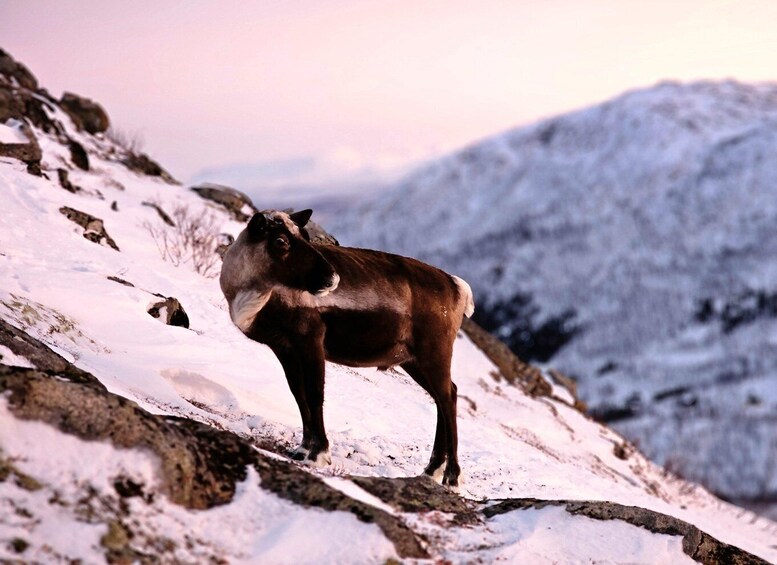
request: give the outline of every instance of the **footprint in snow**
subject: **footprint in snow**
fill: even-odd
[[[197,373],[177,368],[172,369],[165,369],[160,372],[161,376],[172,386],[180,397],[198,408],[214,413],[226,413],[231,412],[237,408],[238,404],[236,397],[225,387]]]

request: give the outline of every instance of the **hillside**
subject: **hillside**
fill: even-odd
[[[325,413],[332,449],[333,466],[316,469],[293,463],[286,454],[301,439],[299,416],[278,362],[268,349],[245,338],[232,324],[215,278],[219,265],[216,247],[245,226],[234,218],[251,211],[247,202],[228,209],[212,200],[218,191],[195,192],[178,185],[158,165],[109,139],[97,105],[79,97],[80,113],[39,89],[30,72],[0,52],[0,97],[9,115],[0,114],[0,392],[0,559],[28,562],[172,562],[383,563],[395,558],[461,562],[505,560],[682,563],[760,563],[777,560],[777,524],[724,502],[652,464],[618,434],[582,415],[562,381],[492,352],[499,347],[474,328],[460,334],[454,353],[453,378],[459,389],[459,451],[464,483],[459,497],[419,475],[429,455],[435,418],[434,404],[404,372],[328,366]],[[181,231],[197,232],[207,254],[175,253]],[[510,364],[539,379],[533,384],[506,369]],[[232,203],[236,194],[221,192],[222,202]]]
[[[471,283],[480,306],[479,321],[505,339],[520,356],[551,364],[576,378],[582,397],[596,416],[612,424],[657,462],[727,498],[766,511],[777,499],[777,341],[777,236],[777,161],[777,86],[702,82],[693,84],[666,83],[624,95],[606,103],[498,135],[420,169],[370,203],[355,209],[344,209],[333,226],[342,242],[411,254],[459,274]]]

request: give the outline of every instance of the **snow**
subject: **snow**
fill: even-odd
[[[0,361],[7,365],[28,368],[35,368],[33,364],[28,360],[15,354],[8,348],[6,346],[0,345]]]
[[[0,165],[0,316],[50,345],[99,378],[110,391],[130,399],[152,412],[193,418],[256,440],[269,439],[292,450],[302,440],[299,414],[278,361],[267,347],[248,340],[232,323],[216,279],[201,277],[188,263],[177,267],[163,261],[144,223],[159,221],[155,212],[140,203],[153,199],[165,209],[184,203],[193,213],[218,212],[221,231],[236,235],[243,227],[191,192],[134,173],[99,156],[102,140],[67,130],[90,151],[91,172],[70,172],[85,194],[70,194],[51,180],[27,175],[23,166]],[[670,476],[637,453],[622,461],[612,451],[624,439],[578,412],[562,400],[532,398],[492,376],[496,367],[461,333],[455,344],[452,373],[459,390],[459,453],[463,476],[461,495],[476,500],[516,497],[606,500],[653,509],[691,522],[714,537],[775,561],[777,525],[719,500],[700,488]],[[212,555],[240,561],[296,562],[381,562],[394,555],[393,547],[374,525],[359,523],[352,515],[299,508],[263,491],[252,472],[231,504],[201,512],[186,510],[157,495],[151,504],[139,498],[130,499],[131,511],[143,540],[167,531],[179,546],[181,561],[202,561]],[[419,475],[429,458],[436,417],[433,401],[403,371],[348,368],[327,363],[325,418],[331,445],[332,465],[320,470],[304,467],[348,495],[383,509],[385,505],[346,480],[345,475],[403,477]],[[79,441],[42,424],[14,420],[3,403],[0,413],[0,446],[19,468],[49,486],[38,492],[21,491],[9,481],[0,484],[0,501],[37,508],[39,524],[1,522],[3,539],[23,534],[37,552],[48,543],[58,552],[90,562],[98,558],[105,525],[84,522],[76,513],[44,503],[54,489],[73,502],[89,484],[112,501],[112,479],[122,473],[148,485],[156,485],[155,462],[148,454]],[[618,560],[629,551],[679,563],[678,541],[614,522],[597,523],[546,509],[496,518],[475,531],[458,531],[453,538],[429,521],[435,516],[404,516],[407,521],[426,521],[442,545],[432,547],[436,554],[460,562],[476,557],[475,536],[486,537],[485,559],[509,559],[526,550],[548,560]],[[57,211],[67,205],[101,218],[122,252],[85,240],[77,227]],[[168,326],[145,312],[152,292],[179,299],[190,318],[190,329]],[[37,130],[46,168],[68,163],[67,148]],[[115,275],[136,285],[131,288],[106,279]],[[61,533],[46,542],[55,524]]]
[[[22,122],[14,119],[9,119],[4,123],[0,123],[0,143],[11,144],[25,144],[30,142],[21,130]]]
[[[682,551],[682,537],[654,534],[625,522],[601,521],[583,516],[570,515],[562,507],[547,507],[542,509],[532,509],[520,510],[497,516],[489,522],[489,535],[485,537],[481,531],[460,529],[449,534],[455,539],[455,548],[445,556],[455,562],[471,561],[475,552],[485,563],[528,563],[540,565],[563,563],[594,563],[609,564],[624,563],[660,565],[689,565],[697,563]],[[579,559],[569,558],[573,555],[586,556]]]

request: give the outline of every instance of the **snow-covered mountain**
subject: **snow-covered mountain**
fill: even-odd
[[[344,244],[366,246],[414,255],[458,274],[470,282],[480,306],[480,321],[503,337],[522,357],[548,361],[578,379],[580,393],[594,413],[612,423],[654,460],[728,498],[756,506],[777,502],[777,85],[749,85],[731,82],[667,83],[626,94],[604,104],[512,130],[427,165],[364,206],[344,210],[330,226]]]
[[[459,335],[451,371],[459,391],[459,453],[464,479],[460,498],[425,478],[416,479],[430,453],[435,419],[434,404],[404,372],[327,366],[326,415],[334,464],[319,470],[293,463],[286,454],[301,438],[299,415],[279,364],[267,348],[245,338],[231,322],[216,281],[218,233],[237,234],[243,227],[224,208],[173,182],[157,164],[112,143],[102,131],[107,122],[85,129],[102,109],[84,98],[68,107],[38,88],[27,70],[0,51],[0,94],[10,115],[0,115],[0,391],[0,560],[30,562],[386,563],[393,559],[464,562],[505,560],[523,562],[758,563],[777,560],[777,524],[724,502],[652,464],[616,433],[581,414],[561,378],[523,368],[542,382],[530,388],[505,367],[519,362],[496,355],[499,346],[475,330]],[[194,254],[186,241],[206,242]],[[182,229],[196,238],[179,238]]]

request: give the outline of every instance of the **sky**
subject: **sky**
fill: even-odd
[[[668,80],[725,79],[759,82],[777,79],[773,56],[777,53],[777,2],[769,1],[494,0],[464,1],[383,0],[219,2],[81,0],[77,1],[0,0],[0,46],[29,67],[54,96],[69,90],[101,102],[116,127],[143,140],[144,149],[181,180],[189,180],[202,171],[231,165],[312,159],[335,171],[388,170],[435,156],[511,128],[605,100],[626,91]]]

